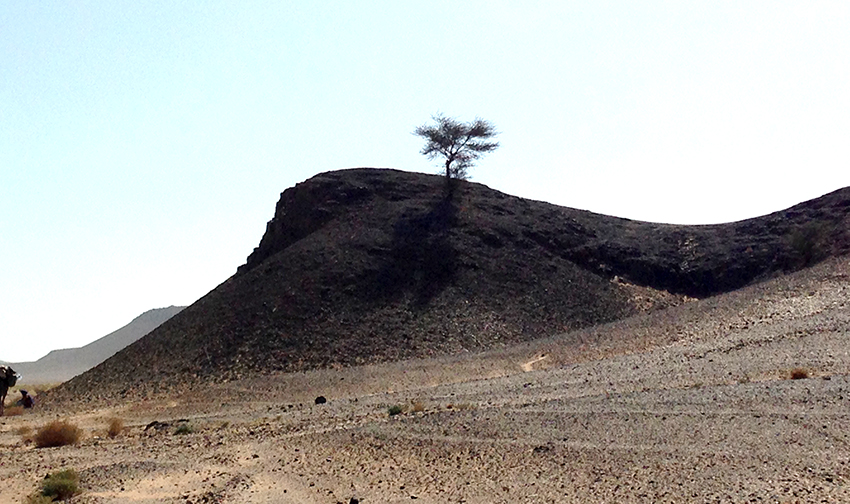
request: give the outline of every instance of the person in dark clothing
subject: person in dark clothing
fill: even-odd
[[[22,406],[27,409],[34,407],[34,400],[32,396],[30,396],[26,390],[20,390],[22,397],[17,403],[18,405]]]

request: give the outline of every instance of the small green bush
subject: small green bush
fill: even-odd
[[[41,483],[41,489],[35,494],[29,497],[27,502],[31,504],[38,504],[46,502],[51,502],[55,500],[66,500],[80,493],[79,482],[79,477],[75,470],[67,469],[47,476]]]
[[[789,236],[790,245],[798,265],[802,267],[811,266],[827,257],[829,252],[825,242],[828,235],[828,229],[822,224],[814,223],[810,223],[792,231]]]
[[[177,435],[181,435],[190,434],[194,432],[194,428],[188,423],[182,423],[175,429],[174,434]]]
[[[389,416],[393,416],[401,414],[403,410],[402,406],[398,405],[393,405],[388,408],[388,412]]]

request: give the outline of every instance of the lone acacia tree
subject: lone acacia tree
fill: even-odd
[[[499,146],[499,142],[489,141],[498,134],[493,124],[480,118],[476,118],[473,122],[469,123],[460,122],[453,118],[438,114],[431,117],[436,124],[428,124],[417,127],[413,134],[426,139],[426,144],[421,153],[429,159],[441,157],[445,158],[445,172],[447,181],[453,178],[462,179],[467,179],[467,169],[472,166],[474,161],[486,153],[493,151]]]

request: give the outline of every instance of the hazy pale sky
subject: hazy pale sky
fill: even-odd
[[[511,194],[633,219],[681,223],[711,223],[738,220],[776,211],[850,184],[850,1],[571,2],[567,1],[351,1],[292,2],[275,0],[235,2],[110,1],[5,2],[0,13],[0,360],[35,360],[52,349],[80,346],[107,334],[150,308],[190,304],[233,274],[260,240],[281,191],[320,172],[365,165],[439,174],[439,168],[418,154],[422,144],[411,132],[438,111],[465,121],[480,116],[497,124],[502,146],[471,170],[472,180]]]

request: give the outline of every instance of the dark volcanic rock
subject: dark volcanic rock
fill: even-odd
[[[227,379],[249,373],[297,370],[485,349],[606,322],[681,301],[683,296],[702,297],[726,291],[848,251],[847,224],[850,190],[845,189],[767,216],[729,224],[702,226],[682,226],[631,221],[514,197],[470,182],[460,182],[449,195],[442,177],[389,170],[355,169],[320,174],[285,191],[259,245],[233,277],[151,333],[96,368],[55,390],[56,396],[81,392],[105,395],[161,390],[186,380]]]

